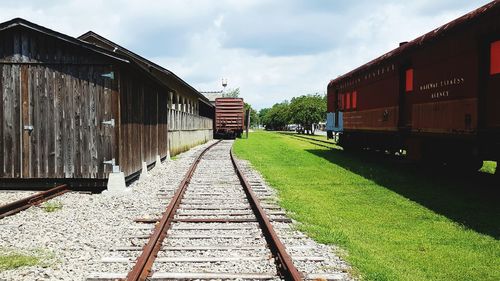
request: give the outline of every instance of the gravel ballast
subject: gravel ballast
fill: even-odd
[[[156,214],[160,206],[166,207],[168,200],[157,197],[159,190],[167,187],[176,188],[196,155],[211,142],[192,149],[179,155],[176,160],[166,161],[161,165],[150,170],[147,177],[135,182],[129,187],[132,191],[118,196],[111,196],[104,194],[94,194],[68,193],[49,201],[57,201],[61,203],[62,209],[49,213],[38,207],[33,207],[15,215],[0,220],[0,248],[38,255],[39,252],[44,252],[44,258],[49,260],[44,267],[34,266],[0,272],[0,280],[84,280],[90,271],[100,271],[107,268],[100,260],[107,255],[113,246],[129,244],[129,240],[125,236],[137,234],[135,230],[130,228],[136,225],[133,219],[150,217]],[[14,193],[0,193],[0,201],[9,201]]]
[[[206,147],[213,143],[213,141],[182,154],[174,161],[170,160],[149,171],[148,176],[130,185],[131,192],[120,195],[68,193],[53,200],[60,202],[62,209],[49,213],[39,207],[33,207],[19,214],[0,220],[0,249],[18,250],[24,253],[44,253],[44,266],[26,267],[0,272],[0,280],[82,280],[99,273],[127,273],[132,267],[155,224],[137,224],[134,219],[159,218],[185,173],[198,154]],[[178,222],[173,224],[163,245],[168,250],[158,252],[158,262],[152,267],[155,274],[188,272],[197,274],[205,272],[244,273],[251,274],[258,273],[275,275],[276,269],[257,222],[238,223],[236,228],[230,224],[197,224]],[[228,157],[220,161],[220,153],[228,153],[233,141],[224,141],[207,152],[198,167],[181,204],[182,210],[176,214],[176,218],[207,218],[250,219],[255,218],[242,190]],[[319,244],[295,229],[295,223],[272,222],[276,232],[285,246],[298,270],[312,278],[335,280],[351,280],[350,266],[336,254],[336,248]],[[239,164],[270,218],[287,219],[284,211],[277,204],[277,194],[246,161],[238,160]],[[227,257],[225,262],[206,262],[202,260]],[[183,257],[186,261],[171,262],[172,257]],[[200,248],[223,247],[207,251]],[[187,244],[196,249],[185,250]],[[230,260],[238,257],[246,260],[238,261]],[[195,264],[188,261],[195,258]]]
[[[19,200],[37,193],[37,191],[0,191],[0,205],[3,205]]]

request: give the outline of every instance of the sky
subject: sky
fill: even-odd
[[[409,41],[489,2],[484,0],[310,0],[143,0],[139,1],[93,0],[0,0],[0,22],[19,17],[74,37],[91,30],[148,59],[170,70],[199,91],[216,91],[222,89],[221,78],[227,78],[229,88],[239,88],[241,96],[256,109],[269,107],[278,102],[306,94],[325,93],[329,81],[397,47],[401,41]]]

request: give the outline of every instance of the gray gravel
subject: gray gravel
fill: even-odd
[[[13,270],[0,272],[0,280],[84,280],[89,272],[107,270],[110,265],[105,265],[100,261],[104,257],[109,256],[110,248],[128,243],[130,239],[125,237],[136,233],[130,227],[137,225],[133,220],[140,217],[157,216],[157,212],[150,210],[150,207],[166,206],[169,201],[158,197],[159,190],[166,187],[175,188],[196,156],[208,143],[181,154],[176,161],[167,161],[160,166],[149,171],[149,176],[142,180],[134,182],[130,187],[133,192],[119,196],[110,196],[102,194],[91,195],[76,193],[68,193],[60,197],[53,199],[62,203],[62,209],[55,212],[49,213],[38,207],[34,207],[13,216],[0,220],[0,249],[4,249],[36,254],[44,253],[45,267],[25,267]]]
[[[253,224],[254,229],[242,228],[240,223],[217,224],[207,223],[198,223],[186,224],[174,223],[164,244],[166,246],[201,247],[213,247],[214,249],[202,251],[177,251],[173,253],[166,251],[160,253],[160,257],[166,257],[171,256],[187,258],[192,257],[198,262],[155,262],[153,272],[192,272],[197,273],[210,272],[217,273],[221,272],[232,273],[264,273],[275,275],[276,269],[265,239],[257,224]],[[232,145],[232,141],[224,141],[208,151],[200,162],[187,189],[182,202],[202,201],[202,204],[195,204],[199,209],[185,209],[190,206],[184,203],[175,216],[179,218],[243,218],[256,219],[251,209],[241,210],[234,210],[235,206],[249,207],[249,204],[241,199],[245,199],[245,194],[234,171],[229,155],[229,151]],[[221,251],[215,249],[224,245],[240,247],[254,247],[254,250],[234,249],[230,251]],[[212,229],[179,229],[179,225],[186,225],[192,228],[203,227]],[[200,208],[208,205],[212,207],[217,206],[217,209],[204,210]],[[201,262],[206,258],[216,258],[211,262]],[[225,201],[229,198],[234,198],[240,202]],[[227,230],[228,225],[235,229]],[[230,260],[236,258],[239,260]]]
[[[35,207],[14,216],[0,220],[0,249],[10,249],[24,252],[43,253],[45,261],[43,267],[28,267],[0,272],[0,280],[83,280],[87,277],[102,273],[119,273],[121,277],[132,268],[134,259],[140,254],[140,249],[147,241],[146,237],[153,231],[153,224],[138,224],[133,221],[137,218],[159,218],[164,210],[180,181],[195,157],[208,143],[181,154],[176,161],[169,161],[150,171],[147,177],[131,185],[132,192],[121,196],[93,195],[69,193],[57,198],[64,205],[61,210],[51,213]],[[167,250],[161,251],[158,256],[160,262],[155,263],[153,270],[156,274],[163,272],[211,272],[276,274],[276,268],[257,223],[224,224],[220,223],[200,224],[176,222],[168,232],[171,236],[163,243]],[[175,216],[181,218],[255,218],[248,208],[248,204],[228,156],[221,161],[221,155],[227,155],[233,141],[225,141],[209,151],[199,165],[181,204],[182,210]],[[349,274],[350,266],[337,255],[340,249],[319,244],[297,231],[296,224],[273,222],[276,231],[292,256],[294,263],[300,271],[311,277],[341,280],[353,280]],[[262,177],[245,161],[239,161],[256,194],[267,209],[270,218],[287,218],[277,204],[277,192],[266,184]],[[205,259],[224,257],[228,261],[201,262]],[[187,258],[185,262],[170,262],[170,257]],[[176,247],[199,247],[208,249],[176,250]],[[230,261],[235,257],[246,257],[241,261]],[[199,262],[186,262],[195,257]],[[5,197],[0,192],[0,200]]]
[[[16,201],[34,194],[38,192],[35,191],[0,191],[0,206],[3,205]]]

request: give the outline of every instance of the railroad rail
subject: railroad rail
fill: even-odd
[[[133,236],[132,246],[122,247],[121,251],[142,251],[136,259],[132,256],[102,258],[105,263],[134,264],[126,276],[119,273],[103,273],[90,276],[86,280],[188,280],[197,279],[206,280],[210,279],[269,280],[302,280],[303,276],[296,268],[271,223],[291,222],[283,212],[267,203],[263,204],[258,200],[270,196],[265,189],[253,189],[241,170],[232,153],[230,141],[218,141],[205,149],[194,161],[173,194],[161,218],[153,219],[149,218],[136,220],[142,224],[146,230],[154,229],[149,234]],[[310,260],[315,259],[310,257],[298,257]],[[111,268],[119,268],[118,264]]]
[[[276,259],[278,269],[281,275],[287,280],[302,280],[302,276],[294,266],[290,256],[288,255],[284,246],[281,242],[273,228],[271,223],[260,203],[260,202],[256,195],[253,191],[250,184],[241,171],[241,170],[233,155],[233,149],[231,149],[230,154],[231,160],[236,172],[254,212],[258,219],[260,226],[264,233],[273,254]]]
[[[50,189],[45,191],[40,192],[19,200],[0,206],[0,219],[17,213],[48,200],[61,195],[69,191],[69,187],[65,184],[63,184]]]
[[[208,150],[219,143],[221,142],[219,141],[204,149],[191,166],[184,177],[166,210],[148,242],[144,248],[142,253],[137,260],[136,264],[127,276],[127,281],[138,280],[146,280],[147,276],[150,274],[153,263],[156,258],[159,251],[175,216],[176,212],[179,208],[180,203],[183,196],[197,167],[203,156]]]
[[[177,213],[181,210],[180,205],[197,167],[204,155],[213,147],[222,142],[218,141],[205,149],[198,157],[189,169],[173,197],[171,201],[145,247],[141,255],[137,260],[136,264],[127,276],[126,281],[133,281],[146,280],[150,274],[154,262],[163,244],[163,240],[168,237],[168,231],[171,227]],[[250,185],[240,170],[238,165],[235,160],[231,148],[230,155],[232,164],[247,197],[249,203],[261,228],[267,242],[276,260],[276,263],[279,274],[287,280],[301,280],[301,275],[294,266],[290,257],[279,239],[257,197],[252,190]],[[213,273],[203,274],[190,273],[192,278],[201,278],[205,276],[209,278],[225,278],[232,277],[239,278],[244,277],[249,278],[259,277],[259,274],[248,274],[246,275]],[[228,223],[249,222],[254,220],[248,219],[221,219],[201,218],[199,219],[184,220],[184,222],[199,223]],[[246,213],[245,212],[228,214],[238,216]],[[189,277],[189,274],[179,274],[179,276]],[[177,258],[178,261],[183,258]],[[222,258],[211,259],[214,260]]]

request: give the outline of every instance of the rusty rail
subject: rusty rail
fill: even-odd
[[[161,248],[162,243],[173,220],[177,209],[178,209],[179,205],[194,172],[204,154],[211,148],[221,142],[220,139],[219,141],[209,146],[200,154],[184,176],[168,206],[161,219],[157,225],[147,244],[145,245],[141,254],[137,259],[135,264],[131,271],[127,275],[126,280],[131,281],[146,280],[146,279],[150,273],[151,269],[158,252]]]
[[[0,219],[14,214],[29,208],[30,207],[36,205],[53,198],[61,195],[69,191],[68,185],[63,184],[45,191],[40,192],[22,199],[0,206]]]
[[[231,149],[230,155],[234,167],[247,196],[250,204],[255,214],[267,241],[271,251],[273,253],[279,272],[285,280],[303,280],[302,276],[293,264],[291,257],[288,254],[284,246],[281,242],[264,210],[260,204],[260,202],[256,195],[253,191],[249,183],[243,174],[233,155],[233,150]]]
[[[211,148],[221,142],[220,140],[205,149],[197,158],[186,173],[175,193],[162,217],[157,223],[153,232],[131,271],[127,274],[126,281],[143,281],[147,279],[151,272],[151,268],[162,245],[163,241],[167,236],[167,232],[174,220],[175,215],[191,179],[203,155]],[[234,158],[232,150],[230,154],[233,165],[242,185],[259,224],[261,227],[271,251],[274,255],[279,274],[287,280],[303,280],[302,276],[293,264],[291,258],[287,253],[284,246],[279,239],[271,224],[269,219],[266,215],[250,185],[242,173]],[[211,219],[207,221],[220,221]],[[151,223],[145,220],[144,223]],[[199,221],[198,219],[193,221]]]

